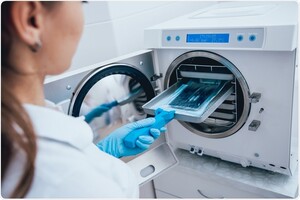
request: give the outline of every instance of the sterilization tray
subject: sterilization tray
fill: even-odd
[[[154,115],[156,109],[161,108],[168,111],[175,110],[175,119],[182,121],[196,123],[201,123],[211,115],[228,97],[234,90],[234,86],[232,85],[230,81],[221,81],[216,88],[212,90],[210,95],[206,95],[206,99],[204,99],[199,107],[189,104],[186,99],[182,98],[181,99],[184,99],[182,103],[175,102],[177,106],[171,106],[172,102],[174,102],[176,98],[181,98],[178,97],[183,91],[187,84],[179,81],[163,92],[151,100],[143,106],[144,111],[148,114]],[[203,91],[206,88],[200,83],[199,88],[204,88]],[[195,87],[194,87],[196,91],[202,90]]]

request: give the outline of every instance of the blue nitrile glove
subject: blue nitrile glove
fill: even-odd
[[[141,136],[151,135],[150,134],[149,129],[153,128],[157,129],[161,129],[162,128],[173,119],[175,115],[175,111],[174,110],[168,111],[159,108],[155,110],[155,123],[149,127],[146,127],[134,130],[130,133],[124,138],[124,142],[125,146],[131,148],[135,148],[136,146],[136,140]]]
[[[112,101],[114,102],[102,104],[93,109],[89,113],[85,115],[85,121],[88,123],[90,123],[94,118],[99,117],[104,113],[111,109],[113,107],[118,105],[117,101]]]
[[[129,148],[124,145],[124,141],[123,140],[126,136],[126,135],[134,130],[142,128],[152,126],[155,122],[155,118],[148,118],[128,124],[117,129],[97,144],[98,148],[103,151],[118,158],[122,157],[127,156],[135,155],[141,153],[150,147],[150,146],[154,141],[156,139],[160,136],[161,132],[163,132],[167,129],[161,127],[161,130],[153,128],[148,131],[150,131],[150,135],[143,136],[139,136],[139,137],[136,141],[136,147],[134,148]]]

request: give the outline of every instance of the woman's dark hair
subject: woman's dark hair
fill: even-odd
[[[13,49],[11,49],[12,39],[12,32],[11,7],[14,2],[5,1],[1,5],[1,78],[1,173],[1,182],[5,179],[9,166],[15,155],[21,153],[26,155],[25,162],[23,167],[23,172],[16,186],[13,190],[11,197],[18,198],[24,197],[28,191],[32,183],[34,175],[35,160],[37,151],[36,137],[30,118],[19,100],[15,96],[11,91],[7,79],[9,79],[11,74],[18,73],[10,63],[9,57],[10,53]],[[46,6],[51,3],[41,2]]]

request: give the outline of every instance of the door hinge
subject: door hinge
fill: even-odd
[[[252,93],[249,98],[251,103],[255,103],[259,102],[259,101],[261,97],[261,93]]]
[[[160,75],[156,74],[155,74],[151,77],[150,78],[151,81],[155,81],[163,77],[162,73],[158,74]]]

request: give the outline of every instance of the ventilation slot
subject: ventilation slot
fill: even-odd
[[[279,168],[286,170],[286,167],[282,167],[282,166]]]

